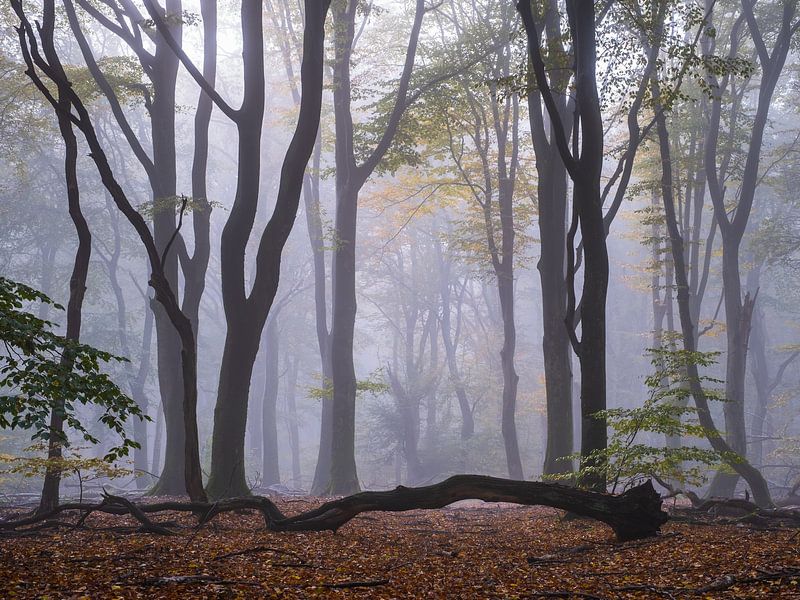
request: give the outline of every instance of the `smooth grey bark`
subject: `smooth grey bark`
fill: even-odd
[[[180,368],[181,342],[164,308],[158,303],[152,303],[155,314],[157,373],[164,411],[166,445],[163,470],[151,493],[165,495],[183,494],[185,490],[183,483],[186,467],[183,449],[186,442],[182,396],[182,374]],[[176,88],[178,61],[164,40],[163,36],[157,34],[151,79],[154,92],[150,110],[152,149],[154,172],[153,202],[156,207],[159,202],[177,196],[177,175],[175,129]],[[159,254],[163,252],[176,227],[174,210],[153,210],[153,235]],[[172,251],[163,265],[164,274],[172,290],[178,291],[178,254]],[[182,14],[182,3],[178,0],[165,0],[164,13],[169,14]],[[180,41],[182,36],[180,20],[172,19],[171,34]]]
[[[424,0],[416,0],[414,19],[395,101],[382,137],[363,163],[358,165],[355,152],[351,96],[352,88],[350,71],[358,2],[337,2],[333,8],[334,37],[333,93],[335,118],[336,206],[335,224],[336,246],[333,252],[332,281],[332,317],[330,338],[331,356],[331,370],[333,389],[331,419],[332,429],[330,482],[326,493],[347,494],[360,490],[355,459],[355,414],[356,380],[353,358],[353,340],[356,314],[355,273],[356,229],[359,192],[382,159],[392,142],[405,110],[419,94],[409,97],[409,88],[422,23],[426,8]]]
[[[466,281],[460,285],[456,299],[456,317],[455,332],[452,325],[451,314],[453,309],[452,292],[453,287],[459,288],[458,278],[453,276],[451,258],[443,252],[440,240],[436,239],[434,243],[439,267],[439,272],[441,307],[441,317],[440,330],[445,353],[445,358],[448,370],[458,403],[461,419],[460,437],[462,441],[466,441],[474,435],[475,428],[473,410],[467,395],[465,383],[458,365],[457,352],[460,335],[463,298],[466,287]]]
[[[70,121],[71,101],[67,94],[59,87],[57,102],[55,106],[59,129],[64,143],[64,172],[67,195],[68,211],[78,239],[69,286],[69,296],[66,312],[67,319],[65,337],[68,341],[79,342],[82,320],[82,311],[91,254],[91,233],[82,211],[77,173],[78,144]],[[41,515],[58,507],[62,470],[56,463],[63,457],[63,448],[66,438],[63,426],[64,418],[64,406],[62,401],[51,408],[48,444],[48,460],[55,461],[47,465],[39,505],[36,512]],[[67,78],[57,58],[53,37],[55,25],[55,9],[54,0],[45,0],[43,7],[43,17],[40,32],[44,54],[50,62],[56,64],[55,68],[57,77]],[[60,360],[60,366],[66,370],[72,370],[73,358],[69,351],[64,351]]]
[[[671,153],[666,117],[661,109],[661,95],[658,81],[653,79],[652,87],[656,114],[656,121],[662,167],[661,192],[669,236],[677,290],[677,299],[684,349],[691,353],[697,352],[695,326],[692,320],[690,291],[684,253],[684,243],[678,224],[674,200]],[[734,451],[717,429],[710,411],[708,400],[702,386],[697,364],[693,361],[687,361],[687,377],[691,393],[696,405],[699,423],[705,429],[707,438],[713,449],[725,457],[730,457]],[[730,461],[729,466],[739,475],[745,478],[752,489],[754,500],[759,506],[768,507],[772,505],[768,486],[761,473],[742,457],[737,460]]]
[[[543,336],[542,340],[547,410],[547,437],[543,470],[543,474],[556,474],[572,471],[572,463],[566,457],[573,453],[572,355],[568,333],[565,324],[567,304],[566,271],[567,193],[567,173],[556,147],[552,123],[541,103],[541,96],[538,90],[529,90],[527,98],[529,118],[537,169],[538,226],[540,239],[540,258],[537,265],[541,283]],[[556,0],[550,0],[542,23],[555,56],[562,56],[565,52],[560,32],[560,14]],[[571,129],[566,95],[562,92],[553,98],[568,137]],[[559,91],[565,90],[569,79],[569,72],[562,72],[561,77],[555,76],[554,88]]]
[[[324,239],[323,235],[320,202],[320,174],[321,140],[318,136],[315,148],[311,173],[307,174],[303,191],[308,233],[313,255],[315,327],[322,372],[322,389],[332,389],[332,365],[330,357],[330,333],[328,325],[328,305],[326,293],[327,281]],[[332,420],[332,394],[325,393],[321,399],[320,436],[318,455],[311,490],[312,495],[322,495],[330,486],[332,440],[333,435]]]
[[[281,482],[279,460],[277,417],[277,405],[280,376],[279,370],[280,332],[277,314],[273,314],[267,321],[264,336],[265,380],[262,401],[262,486],[267,487]]]
[[[155,430],[150,471],[152,473],[157,473],[162,465],[161,455],[163,443],[164,425],[163,405],[159,402],[154,425]]]
[[[585,465],[593,452],[601,452],[607,447],[607,429],[605,420],[596,415],[606,408],[606,322],[605,316],[609,269],[600,181],[603,162],[603,128],[596,79],[596,63],[597,59],[595,10],[593,4],[568,0],[566,4],[574,55],[574,74],[576,118],[574,126],[579,130],[580,145],[570,152],[568,138],[550,87],[541,53],[539,33],[528,0],[522,0],[517,5],[528,37],[528,52],[536,80],[553,127],[558,152],[573,183],[573,221],[567,236],[567,285],[568,295],[567,318],[570,327],[576,310],[574,294],[574,237],[580,227],[584,259],[584,271],[581,301],[581,340],[571,339],[581,367],[581,455]],[[583,484],[598,491],[606,489],[605,477],[597,474],[584,479]]]
[[[322,227],[320,199],[320,167],[322,144],[320,132],[315,143],[311,168],[306,171],[303,187],[303,198],[308,236],[312,251],[313,264],[315,316],[315,327],[322,372],[322,389],[332,388],[331,362],[329,357],[330,335],[328,324],[328,304],[326,295],[327,279],[325,259],[325,244]],[[278,11],[272,1],[268,0],[267,4],[274,28],[280,33],[278,40],[287,78],[295,105],[300,104],[300,94],[295,80],[292,51],[301,52],[300,43],[295,34],[288,0],[280,0]],[[330,394],[324,394],[321,399],[320,440],[318,455],[311,491],[312,495],[322,495],[328,489],[330,482],[332,439],[332,398]]]
[[[292,483],[293,487],[299,487],[302,482],[302,478],[300,456],[299,418],[296,403],[296,394],[298,375],[298,357],[289,358],[286,354],[284,360],[287,365],[286,390],[286,406],[291,452],[291,463]]]
[[[745,381],[747,357],[747,347],[755,298],[743,293],[740,268],[740,249],[754,203],[756,190],[760,181],[759,172],[764,136],[776,87],[791,47],[792,37],[800,23],[795,21],[797,3],[790,0],[781,3],[781,15],[777,23],[777,31],[767,33],[767,39],[772,40],[772,48],[768,49],[762,32],[754,13],[754,2],[743,0],[741,4],[743,18],[756,49],[761,75],[752,125],[746,135],[746,155],[735,211],[731,217],[729,202],[725,197],[724,174],[718,164],[718,151],[723,95],[732,79],[727,75],[720,81],[712,72],[707,76],[713,91],[711,113],[705,144],[705,166],[709,190],[722,239],[722,260],[726,329],[726,400],[724,407],[726,439],[730,447],[741,456],[747,456],[747,434],[745,424]],[[738,471],[734,476],[720,471],[713,479],[709,491],[712,496],[732,497],[739,477]],[[737,35],[731,35],[731,51],[735,52],[740,41]],[[704,52],[713,51],[713,42],[705,41]]]

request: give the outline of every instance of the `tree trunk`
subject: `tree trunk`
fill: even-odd
[[[296,404],[296,393],[298,373],[298,360],[296,357],[289,360],[287,356],[288,368],[286,390],[286,399],[287,417],[289,424],[289,431],[291,450],[291,460],[292,486],[298,489],[302,484],[302,477],[300,459],[300,448],[299,419]]]
[[[747,435],[745,427],[745,383],[748,341],[750,332],[750,323],[754,302],[748,294],[742,302],[741,279],[739,269],[739,246],[731,240],[726,241],[723,234],[723,281],[726,321],[726,358],[725,401],[723,406],[726,440],[731,449],[742,457],[747,457]],[[722,471],[718,471],[713,478],[708,493],[710,497],[734,497],[739,474]]]
[[[328,327],[326,288],[325,241],[323,236],[320,203],[320,168],[322,144],[321,132],[318,132],[314,148],[312,166],[305,174],[303,192],[307,229],[313,257],[315,320],[318,348],[321,361],[322,377],[321,387],[326,390],[332,387],[332,379],[329,355],[330,333]],[[318,455],[311,491],[312,495],[321,495],[329,488],[331,463],[332,425],[332,396],[326,393],[321,399],[320,432]],[[297,46],[297,42],[292,33],[290,9],[287,0],[283,0],[283,15],[273,11],[271,15],[276,29],[283,30],[285,34],[279,39],[287,78],[295,105],[299,105],[301,100],[300,93],[296,84],[291,50],[292,42]],[[298,475],[295,479],[295,485],[299,485]],[[294,389],[292,389],[292,400],[294,400]],[[294,473],[294,453],[293,455],[293,475]],[[293,364],[296,370],[297,365],[295,360]]]
[[[509,477],[513,479],[524,479],[518,440],[515,417],[519,376],[515,369],[516,335],[514,287],[515,231],[513,204],[518,152],[518,139],[519,111],[518,100],[515,95],[510,101],[511,107],[511,123],[503,128],[497,107],[493,105],[493,112],[495,129],[498,134],[498,197],[502,235],[500,261],[494,260],[503,325],[503,345],[500,353],[503,378],[502,429]],[[506,118],[502,120],[508,123],[508,102],[506,108]],[[509,65],[505,66],[504,76],[509,74]],[[506,137],[510,132],[510,140]]]
[[[312,172],[306,176],[303,192],[307,222],[307,227],[313,255],[315,318],[317,341],[320,356],[322,373],[321,387],[331,392],[323,394],[321,401],[320,432],[319,451],[311,491],[312,495],[320,495],[326,492],[330,483],[332,441],[333,433],[332,426],[332,368],[330,358],[330,332],[328,328],[326,287],[327,281],[325,258],[325,250],[320,205],[320,177],[321,137],[318,135],[315,145]]]
[[[730,76],[726,75],[720,85],[713,70],[708,72],[709,88],[714,90],[711,115],[707,128],[704,162],[712,200],[723,243],[723,277],[727,331],[726,402],[724,408],[727,441],[732,450],[744,457],[746,453],[746,435],[744,415],[744,380],[746,369],[747,344],[754,299],[741,295],[741,277],[739,269],[739,252],[754,203],[756,190],[761,180],[759,173],[763,141],[775,90],[791,46],[791,39],[797,27],[794,21],[797,8],[796,2],[783,2],[777,31],[771,37],[772,49],[768,49],[754,13],[754,4],[742,1],[742,17],[735,22],[731,36],[731,53],[736,51],[740,42],[738,30],[742,22],[746,23],[755,47],[761,74],[758,90],[758,98],[752,125],[746,135],[746,156],[736,200],[733,211],[730,201],[725,199],[725,182],[728,178],[727,165],[722,167],[717,164],[717,156],[723,96],[727,90]],[[733,494],[741,469],[735,468],[737,476],[719,472],[712,482],[709,494],[729,497]],[[747,483],[758,485],[759,490],[752,490],[759,504],[769,501],[769,492],[760,473]],[[704,52],[710,53],[711,41],[705,41]],[[736,122],[735,113],[730,120]]]
[[[759,305],[754,309],[750,342],[752,350],[751,372],[756,399],[756,404],[753,409],[750,431],[751,443],[749,457],[755,465],[764,465],[764,437],[766,433],[766,424],[770,398],[769,367],[766,354],[766,325],[763,312]],[[751,273],[760,269],[760,265],[756,264]],[[757,288],[758,274],[753,277]],[[753,286],[747,285],[753,291]]]
[[[336,221],[337,242],[333,259],[333,302],[331,340],[331,359],[333,391],[332,414],[332,444],[330,488],[325,492],[335,495],[345,495],[360,490],[355,460],[355,418],[356,380],[353,356],[353,344],[356,310],[355,277],[355,248],[357,201],[357,192],[345,186],[341,188],[337,180],[337,198]]]
[[[165,202],[169,208],[163,207],[153,211],[153,237],[159,254],[163,253],[176,228],[174,205],[177,183],[175,128],[176,85],[179,61],[162,36],[156,33],[155,57],[152,68],[153,102],[150,110],[154,173],[152,193],[153,206],[158,207]],[[153,301],[152,306],[155,314],[158,378],[165,419],[166,443],[164,466],[152,493],[158,495],[179,495],[185,493],[184,477],[185,471],[184,449],[186,442],[183,408],[183,391],[180,337],[164,307],[159,303]],[[172,251],[161,266],[170,288],[178,293],[178,254]],[[166,14],[174,15],[183,13],[181,0],[168,0],[165,4]],[[179,19],[170,22],[170,33],[180,42],[182,38],[182,26]]]
[[[258,351],[258,339],[252,340],[252,330],[258,327],[245,318],[234,319],[229,317],[227,334],[221,363],[214,420],[211,461],[212,468],[206,487],[207,494],[213,499],[246,495],[250,493],[246,478],[244,459],[245,453],[245,438],[248,400],[254,362]]]
[[[265,330],[264,342],[265,370],[265,380],[262,403],[262,484],[264,488],[274,484],[280,484],[281,480],[280,476],[277,420],[277,404],[279,384],[279,348],[280,334],[277,313],[268,319]]]
[[[422,464],[419,458],[418,451],[420,415],[419,410],[419,401],[411,384],[406,387],[399,381],[398,374],[392,369],[387,369],[395,402],[400,419],[401,429],[401,436],[398,441],[402,451],[407,467],[407,478],[409,482],[415,483],[423,480],[424,476]]]
[[[454,339],[451,321],[452,304],[451,300],[452,270],[452,262],[450,258],[445,258],[441,246],[440,240],[436,239],[435,244],[439,265],[441,307],[441,333],[449,375],[457,398],[462,423],[460,433],[461,440],[466,441],[474,435],[474,419],[472,409],[468,399],[465,386],[458,365],[456,353],[456,345],[459,339]],[[463,301],[463,294],[466,284],[465,282],[457,299],[456,314],[456,331],[460,331],[461,315],[461,308]]]
[[[396,98],[383,133],[378,143],[362,164],[358,165],[356,160],[351,100],[351,86],[350,67],[355,30],[355,20],[358,9],[358,3],[336,3],[333,10],[335,55],[333,69],[333,89],[335,120],[336,196],[336,247],[334,251],[332,274],[332,319],[330,339],[331,357],[331,370],[333,389],[331,417],[332,431],[330,484],[326,491],[333,494],[346,494],[359,490],[355,456],[355,409],[356,379],[353,358],[353,339],[356,313],[355,270],[356,220],[359,191],[387,152],[398,129],[402,115],[410,104],[407,97],[422,23],[426,10],[424,0],[416,0],[414,22],[409,39],[402,73],[398,86]]]
[[[678,225],[673,194],[671,153],[666,118],[661,109],[658,82],[654,80],[652,89],[656,113],[656,121],[662,167],[661,190],[674,268],[678,305],[684,349],[691,353],[697,352],[695,326],[692,320],[690,292],[686,266],[683,240]],[[705,429],[708,440],[714,450],[725,456],[730,456],[733,451],[717,430],[712,417],[705,392],[702,387],[697,365],[694,361],[688,361],[687,368],[689,386],[696,405],[699,423]],[[731,461],[730,467],[747,480],[753,492],[755,502],[761,507],[770,507],[772,502],[767,484],[760,472],[742,456],[742,460]]]
[[[246,0],[242,5],[242,20],[244,68],[244,91],[242,108],[233,112],[228,105],[224,110],[236,122],[239,135],[239,166],[236,197],[222,235],[221,252],[223,300],[228,328],[223,354],[217,403],[215,410],[211,473],[208,484],[209,494],[217,498],[247,491],[244,469],[244,450],[249,384],[260,337],[274,300],[279,282],[281,255],[296,218],[305,170],[312,153],[318,133],[323,89],[324,25],[330,2],[306,0],[301,73],[301,99],[297,125],[283,162],[275,209],[261,236],[256,256],[256,273],[250,294],[245,293],[245,258],[248,240],[253,228],[258,202],[260,174],[260,139],[264,108],[264,72],[262,7],[259,0]]]
[[[580,226],[584,256],[583,289],[581,299],[581,340],[572,339],[579,360],[581,371],[581,447],[582,461],[585,466],[593,453],[604,451],[607,445],[606,421],[596,417],[596,413],[606,409],[606,304],[609,270],[600,182],[603,160],[603,127],[596,78],[597,49],[594,4],[569,0],[566,4],[574,54],[574,73],[576,124],[580,132],[573,132],[575,147],[571,153],[569,146],[569,136],[550,88],[540,46],[540,37],[528,2],[519,2],[517,6],[527,33],[529,58],[549,116],[553,123],[553,137],[561,159],[573,183],[573,210],[577,220],[573,227]],[[574,241],[575,229],[571,227],[567,237],[567,326],[574,337],[576,307],[574,293]],[[584,484],[597,491],[606,490],[605,477],[598,473],[584,479]]]
[[[459,500],[478,499],[488,502],[506,502],[527,505],[545,505],[602,521],[611,527],[620,541],[637,539],[655,536],[669,517],[661,508],[662,500],[649,481],[620,495],[611,495],[554,484],[518,481],[479,475],[456,475],[444,481],[430,486],[411,488],[400,486],[393,490],[382,492],[364,492],[326,503],[316,509],[286,518],[273,505],[265,516],[272,531],[335,531],[360,513],[371,511],[399,511],[441,508]]]
[[[575,182],[574,201],[581,212],[580,224],[585,256],[584,279],[581,304],[582,308],[581,319],[582,333],[578,357],[581,371],[580,395],[581,399],[581,453],[584,464],[593,464],[589,458],[592,453],[605,451],[607,443],[607,421],[596,416],[598,412],[606,409],[606,359],[605,355],[606,335],[605,310],[609,271],[608,257],[599,194],[599,183],[587,186],[582,182]],[[586,486],[597,491],[605,491],[606,479],[600,474],[593,474],[582,481]]]
[[[67,318],[65,338],[70,341],[78,342],[80,338],[82,317],[82,309],[91,254],[91,234],[81,208],[77,174],[78,145],[70,120],[71,102],[63,90],[59,90],[56,112],[60,131],[65,147],[64,170],[69,214],[74,226],[78,240],[69,287],[70,291],[66,314]],[[63,428],[65,399],[61,398],[51,408],[48,444],[48,460],[53,461],[47,467],[44,479],[41,498],[37,513],[42,514],[52,510],[59,504],[59,491],[62,471],[57,462],[62,458],[63,448],[67,440]],[[47,33],[42,36],[49,36],[49,40],[43,40],[43,50],[50,60],[55,51],[52,41],[55,22],[55,10],[53,0],[45,1],[42,28]],[[72,371],[73,357],[66,349],[60,358],[60,366],[66,372]],[[65,77],[64,73],[59,64],[59,76]]]
[[[503,346],[501,350],[501,364],[503,376],[502,413],[501,427],[505,448],[508,472],[510,478],[520,480],[524,479],[519,449],[516,427],[515,416],[517,392],[519,377],[515,371],[514,360],[514,355],[516,347],[516,330],[514,316],[514,306],[513,255],[504,257],[503,262],[504,267],[498,275],[498,285],[503,317]],[[504,238],[512,232],[504,231]]]
[[[153,450],[150,469],[150,473],[157,473],[161,466],[161,455],[163,443],[164,428],[164,416],[163,405],[159,403],[157,408],[157,412],[154,425],[155,431],[154,435]]]
[[[547,419],[547,437],[543,473],[549,475],[573,471],[572,461],[565,458],[573,453],[572,352],[565,322],[567,302],[565,263],[567,203],[567,172],[555,146],[553,123],[542,110],[540,93],[536,90],[528,94],[529,117],[537,168],[538,219],[540,242],[540,257],[537,267],[541,280],[543,334],[542,347],[545,380]],[[564,53],[559,30],[560,15],[556,1],[552,0],[545,17],[545,27],[550,43],[557,44],[557,53]],[[558,96],[555,100],[562,121],[569,130],[571,121],[564,97]]]
[[[131,386],[132,397],[144,414],[149,405],[145,392],[146,380],[151,367],[150,362],[154,315],[145,303],[145,312],[139,368]],[[134,423],[134,439],[140,444],[140,448],[136,449],[134,453],[134,467],[139,474],[136,480],[138,489],[146,488],[146,483],[152,479],[148,473],[156,473],[157,466],[151,468],[148,462],[148,450],[147,421],[136,419]],[[160,423],[158,423],[159,430],[156,436],[156,442],[160,445]]]

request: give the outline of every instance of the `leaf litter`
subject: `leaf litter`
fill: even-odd
[[[21,537],[0,537],[0,598],[74,599],[281,598],[343,597],[351,598],[676,598],[800,598],[800,535],[792,528],[756,529],[748,525],[668,522],[659,537],[624,543],[615,542],[610,528],[594,521],[565,519],[559,511],[543,507],[465,503],[447,509],[398,513],[373,513],[355,519],[337,532],[279,533],[264,530],[262,515],[251,512],[225,514],[199,528],[188,514],[159,513],[156,519],[180,526],[180,535],[166,536],[123,532],[119,527],[137,524],[132,518],[93,512],[79,527],[43,529]],[[278,506],[287,513],[306,509],[315,503],[278,500]],[[74,512],[72,522],[77,523],[81,515]]]

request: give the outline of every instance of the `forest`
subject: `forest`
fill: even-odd
[[[800,5],[789,0],[1,0],[0,50],[0,597],[7,598],[756,598],[800,598],[800,200],[792,190],[800,176]]]

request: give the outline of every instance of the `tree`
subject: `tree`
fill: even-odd
[[[565,321],[567,317],[566,261],[567,207],[567,173],[557,149],[553,129],[556,125],[543,111],[541,96],[534,82],[530,82],[531,89],[527,94],[529,120],[534,152],[536,157],[538,222],[540,241],[540,259],[537,265],[541,281],[543,329],[542,348],[544,360],[547,412],[547,442],[543,470],[544,474],[554,474],[572,471],[572,466],[567,458],[573,451],[573,425],[571,351],[570,341]],[[552,0],[546,4],[543,24],[552,52],[552,62],[557,66],[568,59],[560,29],[560,13],[557,1]],[[568,112],[574,109],[574,101],[565,93],[570,77],[569,70],[553,71],[552,86],[556,92],[553,99],[568,137],[572,127]]]
[[[77,407],[83,405],[96,405],[104,411],[100,422],[120,437],[122,443],[109,449],[104,458],[110,462],[128,454],[138,444],[126,434],[125,424],[130,418],[141,419],[145,418],[136,403],[125,395],[101,369],[104,364],[125,359],[81,343],[73,337],[62,336],[53,332],[54,323],[41,319],[25,309],[27,303],[45,303],[57,310],[64,309],[38,290],[5,278],[0,278],[0,338],[6,352],[0,359],[0,427],[32,431],[32,439],[47,441],[48,454],[45,469],[55,483],[55,498],[48,497],[47,510],[53,510],[58,504],[59,465],[62,450],[69,442],[64,425],[80,434],[85,440],[93,444],[99,442],[77,415]],[[61,423],[61,427],[53,427],[54,418]],[[59,453],[52,453],[55,445]],[[40,513],[46,508],[40,505]]]
[[[657,131],[662,168],[661,191],[667,228],[669,235],[677,289],[677,299],[684,350],[691,355],[697,351],[696,342],[695,325],[692,319],[690,299],[690,290],[685,259],[684,243],[678,225],[673,189],[671,153],[666,118],[663,107],[666,101],[662,95],[659,82],[655,78],[652,83],[654,107],[656,113]],[[753,492],[755,502],[760,506],[770,506],[772,502],[767,484],[762,475],[746,459],[727,443],[715,426],[708,402],[708,397],[701,385],[701,379],[696,361],[687,361],[685,366],[688,375],[687,380],[696,406],[699,420],[713,449],[727,460],[731,468],[748,481]]]
[[[792,0],[779,2],[780,16],[775,19],[776,27],[765,35],[755,13],[756,1],[742,0],[742,11],[732,27],[729,57],[734,57],[740,50],[742,22],[746,23],[756,54],[761,74],[752,126],[746,138],[746,156],[733,214],[726,193],[727,162],[719,163],[719,146],[723,96],[729,88],[732,96],[736,96],[734,79],[729,75],[718,78],[712,68],[708,72],[708,85],[711,92],[711,111],[706,133],[704,161],[709,190],[722,240],[722,257],[727,349],[725,422],[726,440],[733,450],[742,456],[747,454],[747,438],[745,426],[745,384],[747,347],[756,295],[743,294],[740,267],[740,249],[754,203],[760,176],[761,155],[773,97],[792,43],[792,37],[800,26],[800,20],[796,20],[797,3]],[[733,495],[738,476],[721,473],[712,482],[710,494],[727,497]],[[703,47],[705,55],[710,57],[714,51],[715,39],[706,39]],[[735,115],[731,120],[731,126],[736,127]],[[771,39],[772,48],[768,49],[767,44]],[[768,501],[760,492],[762,502]],[[733,110],[739,109],[734,101]]]
[[[56,111],[65,111],[71,127],[76,127],[83,133],[90,150],[90,155],[105,187],[119,209],[135,229],[147,253],[151,271],[150,284],[156,293],[156,299],[165,310],[181,341],[181,373],[183,381],[183,411],[185,432],[184,455],[185,464],[184,479],[186,491],[195,500],[205,499],[200,468],[196,415],[197,393],[197,361],[196,346],[191,323],[181,309],[163,267],[172,243],[167,243],[162,252],[158,251],[153,235],[140,213],[132,207],[124,191],[116,179],[99,139],[87,109],[65,74],[60,58],[55,50],[52,27],[39,29],[39,38],[45,51],[45,57],[39,51],[37,38],[21,3],[15,0],[11,5],[22,24],[18,29],[20,46],[27,68],[26,73],[36,87]],[[69,106],[62,105],[53,96],[40,76],[39,71],[55,85],[59,94],[69,99]],[[53,10],[53,0],[45,0],[45,13]],[[178,234],[179,226],[173,231],[172,242]]]
[[[232,109],[195,67],[170,32],[168,25],[147,0],[148,9],[159,30],[194,79],[225,115],[236,124],[238,135],[238,157],[237,188],[232,209],[223,229],[221,247],[222,294],[227,327],[215,410],[211,470],[207,487],[209,495],[216,498],[248,494],[244,470],[244,448],[250,381],[261,335],[278,287],[281,255],[297,213],[305,169],[313,150],[319,126],[322,95],[324,24],[330,2],[315,3],[307,0],[305,4],[306,19],[303,42],[303,64],[301,68],[301,99],[297,125],[284,160],[275,208],[261,236],[256,255],[256,272],[249,294],[245,284],[245,256],[247,244],[254,225],[259,196],[260,166],[260,141],[264,109],[264,72],[262,6],[260,1],[244,0],[241,12],[243,48],[244,93],[241,108]]]
[[[357,1],[337,1],[333,8],[334,40],[333,87],[334,93],[336,174],[336,207],[335,230],[336,244],[333,255],[332,318],[329,344],[336,350],[331,355],[331,372],[333,387],[331,419],[333,434],[331,441],[331,467],[326,492],[333,494],[346,494],[359,490],[355,456],[355,415],[356,377],[353,359],[353,341],[356,311],[355,278],[356,218],[360,191],[386,154],[395,136],[405,111],[431,84],[409,93],[421,28],[427,8],[424,0],[416,0],[412,27],[405,53],[404,63],[394,100],[383,129],[371,151],[357,147],[353,119],[351,65],[356,33],[356,20],[360,5]],[[314,488],[322,487],[318,481]]]
[[[64,167],[69,213],[79,239],[70,280],[70,292],[67,308],[66,339],[75,342],[80,340],[83,303],[91,253],[91,234],[82,210],[78,183],[77,166],[78,146],[69,118],[71,102],[68,96],[59,89],[56,101],[58,106],[56,111],[60,133],[65,145]],[[62,445],[64,437],[64,398],[60,397],[56,404],[52,405],[48,441],[48,459],[56,462],[62,458]],[[43,513],[50,511],[58,505],[61,471],[56,467],[48,467],[45,474],[38,512]],[[52,37],[55,24],[55,7],[49,2],[45,7],[42,24],[43,35]],[[74,362],[71,352],[67,350],[61,356],[61,367],[67,371],[72,370]],[[56,72],[58,77],[66,78],[63,68],[57,63]],[[46,45],[44,49],[45,53],[54,53],[54,49]]]
[[[581,339],[572,341],[581,366],[581,454],[585,461],[592,453],[606,448],[607,436],[605,420],[593,416],[606,408],[605,315],[609,270],[600,182],[603,160],[603,125],[597,88],[596,69],[597,54],[595,9],[591,3],[567,1],[567,11],[574,55],[575,104],[577,117],[574,126],[580,134],[580,147],[570,151],[567,132],[550,88],[540,47],[540,37],[529,0],[523,0],[517,4],[527,35],[529,55],[538,87],[553,125],[553,133],[560,156],[573,183],[573,219],[568,236],[568,270],[574,262],[572,245],[576,231],[580,227],[585,262],[581,303]],[[572,319],[576,308],[574,294],[569,292],[574,284],[574,271],[568,271],[567,287],[569,295],[567,318]],[[593,489],[605,489],[605,479],[598,474],[584,482]]]
[[[210,251],[209,235],[211,206],[206,194],[206,174],[211,100],[201,92],[195,115],[195,143],[192,168],[192,217],[195,252],[190,257],[180,234],[175,238],[176,210],[185,197],[177,195],[176,114],[176,89],[178,62],[165,37],[148,22],[135,4],[129,0],[106,3],[114,18],[90,2],[77,0],[78,5],[97,23],[117,37],[133,52],[142,75],[146,77],[153,89],[139,81],[123,81],[124,86],[114,85],[118,79],[111,68],[104,69],[101,61],[97,61],[72,0],[65,0],[64,5],[69,24],[91,76],[110,106],[114,119],[137,160],[146,174],[152,195],[153,236],[158,250],[163,253],[168,244],[173,243],[177,251],[165,254],[165,276],[178,295],[179,269],[183,276],[181,309],[190,321],[196,339],[199,325],[199,304],[203,292]],[[182,492],[184,467],[182,448],[185,437],[183,422],[180,373],[181,342],[163,308],[154,303],[159,385],[166,426],[167,449],[164,466],[153,493],[176,494]],[[213,82],[216,69],[216,3],[204,0],[200,3],[204,33],[204,76]],[[152,150],[148,153],[142,140],[135,133],[132,117],[123,110],[122,96],[125,85],[141,96],[149,119]],[[167,0],[163,9],[159,6],[152,9],[170,15],[169,30],[173,38],[181,39],[184,24],[181,0]],[[150,40],[154,47],[152,52],[148,50],[146,40]],[[115,60],[104,62],[113,68]]]
[[[540,32],[533,13],[533,4],[526,0],[516,4],[527,35],[529,61],[535,83],[551,123],[550,137],[572,182],[572,219],[567,235],[566,291],[567,295],[565,323],[581,368],[581,451],[584,462],[591,453],[602,453],[607,442],[606,423],[592,415],[606,408],[606,302],[609,272],[606,239],[628,189],[638,148],[656,122],[653,118],[643,127],[639,120],[649,89],[650,76],[658,66],[663,39],[650,33],[664,22],[671,4],[664,1],[645,3],[607,3],[595,16],[593,7],[585,3],[567,2],[567,11],[574,63],[570,70],[573,82],[575,118],[569,127],[563,114],[564,106],[556,101],[557,85],[565,85],[569,78],[548,76],[541,47],[543,34],[547,34],[547,43],[559,45],[559,31],[552,15]],[[615,42],[616,54],[611,66],[624,69],[622,75],[614,70],[610,76],[611,95],[629,96],[630,101],[621,103],[620,117],[624,115],[627,133],[617,164],[607,183],[601,189],[600,178],[603,166],[603,118],[597,78],[597,31],[599,25],[615,39],[624,31],[631,37]],[[535,121],[531,127],[542,154],[547,148],[541,143],[546,132]],[[578,303],[575,293],[575,276],[583,263],[582,292]],[[678,89],[689,64],[688,60],[676,72],[675,85]],[[599,472],[596,479],[586,483],[600,490],[605,485]],[[635,85],[618,83],[627,76]],[[575,239],[580,230],[581,243],[576,248]],[[555,9],[547,4],[545,16]],[[608,207],[603,206],[610,195],[613,199]],[[579,324],[581,329],[581,339],[576,335]],[[572,133],[572,150],[568,141]]]
[[[303,187],[303,197],[307,229],[313,257],[315,328],[324,389],[332,382],[330,352],[330,332],[328,324],[326,253],[320,201],[322,138],[320,131],[315,144],[311,168],[307,170]],[[287,0],[281,0],[274,5],[270,0],[267,4],[282,57],[294,104],[299,105],[301,98],[294,72],[293,54],[302,55],[302,42],[297,37],[293,26],[292,13]],[[332,396],[326,393],[321,399],[320,442],[311,493],[317,495],[325,493],[330,479],[332,436]]]

